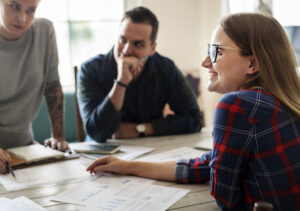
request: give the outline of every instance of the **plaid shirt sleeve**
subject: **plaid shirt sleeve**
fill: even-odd
[[[210,169],[209,165],[208,165],[211,159],[211,152],[207,152],[200,157],[192,159],[179,159],[176,163],[176,182],[181,183],[204,183],[208,181],[209,181]]]
[[[113,80],[108,79],[100,82],[98,81],[99,75],[103,74],[103,68],[99,68],[100,64],[105,60],[103,54],[93,58],[82,64],[79,70],[78,75],[77,82],[78,90],[77,97],[79,105],[80,113],[83,120],[86,131],[88,136],[99,143],[106,142],[106,140],[110,138],[117,128],[119,124],[120,120],[120,112],[117,112],[109,97],[107,95],[107,90],[113,86]],[[102,66],[106,67],[105,65]]]

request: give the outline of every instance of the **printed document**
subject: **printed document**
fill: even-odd
[[[91,211],[89,210],[98,211],[108,211],[106,210],[115,211],[141,211],[139,210],[148,211],[164,211],[185,195],[189,190],[182,189],[155,185],[139,184],[129,183],[113,190],[110,195],[104,195],[95,199],[86,207],[81,209],[81,211]]]
[[[168,161],[177,160],[183,158],[193,158],[198,157],[205,153],[207,151],[193,149],[188,147],[183,147],[175,149],[172,150],[157,154],[152,155],[137,159],[137,161],[146,161],[157,162]]]
[[[0,175],[0,181],[3,185],[8,191],[27,188],[44,184],[48,184],[57,183],[72,179],[80,179],[89,178],[90,174],[86,170],[86,168],[80,161],[79,159],[73,160],[63,161],[41,165],[26,168],[22,169],[18,169],[14,171],[17,179],[13,178],[11,174]]]
[[[26,211],[46,211],[46,209],[45,209],[31,200],[23,196],[21,197],[19,197],[12,200],[13,199],[4,198],[0,198],[0,203],[1,211],[21,211],[19,210]]]
[[[84,205],[88,205],[93,199],[98,199],[103,197],[107,195],[111,195],[122,186],[126,185],[130,183],[139,184],[150,184],[155,181],[151,179],[147,179],[139,177],[131,176],[125,176],[107,173],[101,173],[100,175],[95,175],[87,181],[85,181],[67,190],[51,199],[51,200],[68,203]]]

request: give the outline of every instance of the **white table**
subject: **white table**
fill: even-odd
[[[74,211],[78,210],[82,207],[80,205],[68,204],[51,201],[50,198],[64,191],[73,185],[75,182],[70,181],[60,184],[51,184],[15,191],[6,191],[4,187],[0,184],[0,197],[15,198],[21,196],[25,196],[39,204],[48,210],[57,211],[65,211],[63,210]],[[173,149],[185,146],[192,147],[197,143],[202,140],[207,142],[208,139],[211,135],[211,131],[205,128],[199,133],[184,135],[158,137],[150,137],[138,139],[124,140],[111,140],[108,142],[130,145],[147,146],[157,148],[149,155],[152,155]],[[178,184],[170,182],[156,181],[154,184],[187,189],[191,190],[190,192],[168,209],[169,210],[183,211],[204,210],[219,210],[213,197],[209,193],[210,188],[209,183],[203,184]],[[199,151],[199,154],[203,152]]]

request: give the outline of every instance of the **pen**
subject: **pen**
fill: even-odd
[[[14,178],[16,179],[16,177],[11,166],[7,160],[6,162],[6,166],[7,172],[11,173]]]

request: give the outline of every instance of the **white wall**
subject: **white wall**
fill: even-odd
[[[199,28],[199,40],[198,38],[200,55],[201,59],[204,59],[207,55],[207,45],[210,41],[211,35],[218,23],[221,17],[225,15],[227,9],[222,4],[226,4],[226,0],[198,0],[198,10],[200,14],[200,22],[198,26]],[[199,68],[202,82],[200,87],[201,93],[201,97],[200,104],[204,111],[205,119],[206,126],[211,127],[213,122],[213,118],[214,112],[217,102],[221,95],[207,91],[208,71],[200,65]]]
[[[208,92],[206,89],[206,82],[208,77],[207,70],[201,67],[201,63],[207,54],[207,43],[209,42],[211,34],[216,26],[218,19],[222,16],[223,10],[222,4],[227,0],[125,0],[125,4],[128,10],[129,9],[135,6],[144,6],[150,9],[158,18],[160,25],[157,42],[158,43],[157,50],[160,53],[174,60],[177,66],[184,72],[192,72],[193,76],[201,77],[201,87],[198,88],[201,90],[201,97],[198,101],[201,108],[205,113],[206,126],[211,126],[213,117],[214,110],[217,100],[221,96]]]
[[[176,64],[183,70],[192,69],[197,69],[199,66],[199,59],[200,55],[198,43],[197,41],[199,32],[198,27],[194,27],[199,25],[199,14],[195,6],[198,0],[144,0],[142,5],[149,8],[157,15],[160,25],[157,42],[158,44],[157,51],[175,60]]]

